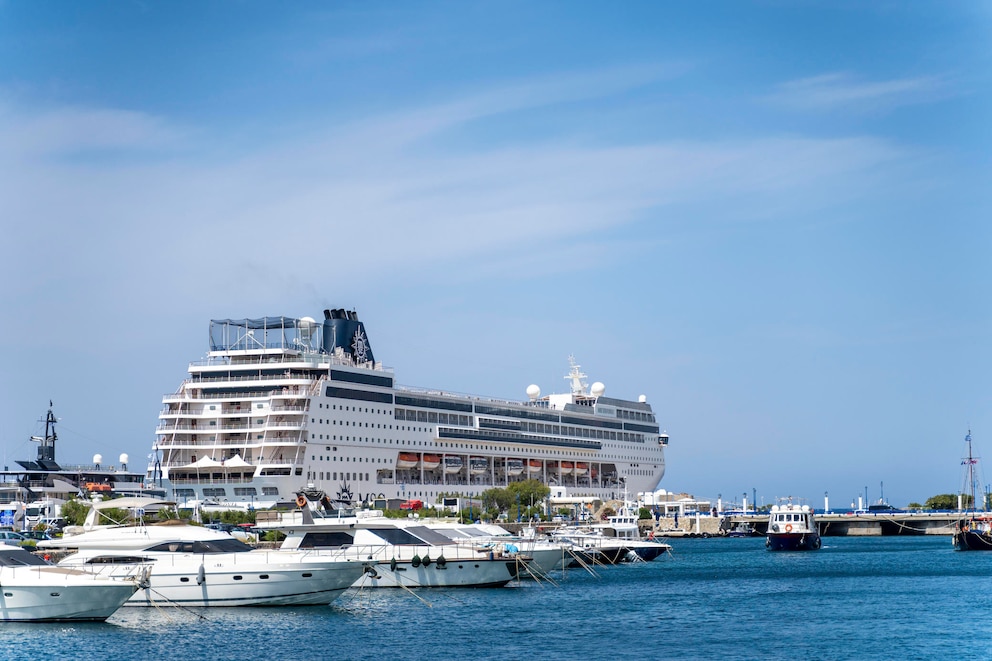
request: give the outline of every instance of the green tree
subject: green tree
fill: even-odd
[[[86,517],[90,511],[90,507],[75,499],[71,499],[61,506],[61,516],[65,520],[67,525],[82,525],[85,521]]]
[[[550,488],[546,485],[537,480],[531,479],[510,483],[506,489],[512,496],[512,502],[515,505],[519,496],[519,502],[522,510],[533,506],[538,507],[550,494]]]
[[[511,504],[515,504],[516,500],[514,495],[506,489],[497,487],[484,491],[481,495],[482,505],[486,518],[494,520],[504,511],[509,511]]]
[[[938,510],[956,510],[958,506],[958,496],[955,494],[942,494],[929,497],[923,506],[927,509]],[[968,495],[964,495],[962,498],[963,507],[967,508],[971,508],[972,498]]]

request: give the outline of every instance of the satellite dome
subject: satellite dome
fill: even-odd
[[[606,387],[602,382],[594,382],[591,387],[591,394],[595,397],[599,397],[603,395],[605,391]]]
[[[129,459],[128,454],[124,453],[122,453],[119,457],[119,463],[127,465]]]
[[[102,464],[103,459],[101,454],[95,454],[93,457],[93,464],[98,465]]]
[[[646,403],[646,395],[641,394],[638,398],[638,402],[642,403]]]
[[[526,388],[526,393],[530,400],[536,400],[540,395],[540,388],[535,384],[531,384]]]

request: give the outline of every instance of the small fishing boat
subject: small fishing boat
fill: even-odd
[[[818,550],[821,546],[821,540],[813,511],[806,505],[795,505],[790,502],[783,505],[774,505],[771,510],[766,538],[766,547],[770,550]]]
[[[441,456],[436,454],[426,454],[426,452],[423,456],[422,461],[423,468],[426,470],[433,470],[439,467],[441,463]]]

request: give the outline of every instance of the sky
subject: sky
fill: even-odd
[[[95,454],[144,469],[163,400],[206,353],[209,319],[321,315],[324,308],[353,308],[366,325],[373,350],[404,385],[523,400],[528,384],[563,393],[570,355],[615,398],[646,397],[670,439],[662,488],[730,502],[754,495],[761,505],[789,496],[841,508],[864,496],[902,506],[963,488],[964,435],[971,429],[976,454],[992,457],[990,173],[992,169],[992,5],[966,2],[461,2],[0,2],[0,347],[0,444],[6,465],[34,455],[49,399],[59,419],[59,461],[84,464]]]

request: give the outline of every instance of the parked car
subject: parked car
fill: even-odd
[[[18,546],[23,542],[27,540],[27,537],[19,533],[11,531],[0,531],[0,543]]]
[[[46,532],[42,531],[31,530],[27,530],[20,533],[20,534],[27,539],[38,541],[52,539],[52,536]]]

